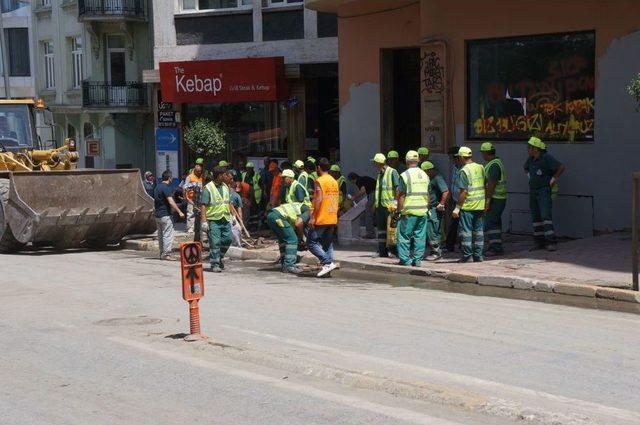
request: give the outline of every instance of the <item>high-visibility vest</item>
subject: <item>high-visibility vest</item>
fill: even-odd
[[[308,189],[308,182],[309,176],[307,172],[303,170],[304,171],[301,171],[296,180]]]
[[[289,221],[290,225],[294,225],[297,217],[301,215],[301,208],[303,204],[298,202],[299,203],[287,203],[273,209],[273,211],[277,212],[281,217]]]
[[[411,167],[400,175],[403,180],[406,188],[403,207],[401,213],[402,215],[425,216],[428,214],[429,206],[429,186],[430,180],[427,174],[422,169],[415,167]]]
[[[318,209],[315,213],[315,225],[336,225],[338,221],[339,197],[339,190],[337,181],[327,173],[317,178],[316,182],[320,187],[322,191],[322,200]]]
[[[222,195],[213,181],[205,185],[205,190],[208,190],[210,198],[209,202],[206,206],[206,217],[208,221],[215,221],[225,219],[231,222],[230,203],[230,195],[228,187],[225,183],[221,185],[222,191]]]
[[[471,211],[484,210],[485,206],[485,179],[484,168],[482,165],[475,163],[468,163],[460,171],[465,174],[467,178],[467,196],[464,203],[461,208],[462,210]]]
[[[298,203],[299,201],[294,197],[296,188],[298,186],[302,187],[304,191],[305,195],[304,199],[303,204],[309,206],[311,205],[311,203],[307,188],[305,187],[297,181],[293,180],[292,184],[290,185],[287,193],[286,202],[288,204]]]
[[[194,196],[195,187],[199,185],[201,188],[204,182],[204,174],[201,175],[201,177],[196,176],[194,172],[193,172],[188,175],[189,181],[189,187],[186,188],[186,196],[188,200],[192,201]]]
[[[503,162],[500,158],[494,158],[485,165],[484,169],[485,177],[485,181],[488,182],[489,178],[489,170],[492,165],[497,164],[500,170],[501,174],[501,178],[496,184],[492,198],[495,199],[502,199],[502,200],[507,198],[506,181],[506,175]]]
[[[375,202],[376,207],[382,206],[384,208],[388,208],[395,205],[395,190],[392,177],[395,170],[391,167],[387,166],[385,169],[383,174],[376,179]]]
[[[342,206],[344,199],[344,194],[342,190],[342,187],[345,183],[346,185],[346,178],[342,175],[340,175],[340,176],[337,180],[339,191],[339,205]]]
[[[316,181],[318,177],[316,172],[314,172],[310,174],[307,174],[307,188],[313,190]]]
[[[255,200],[258,204],[261,200],[262,194],[262,190],[260,186],[260,177],[258,173],[254,172],[251,183],[253,187]],[[246,182],[246,178],[247,172],[243,172],[242,175],[242,181],[246,183],[250,182]]]

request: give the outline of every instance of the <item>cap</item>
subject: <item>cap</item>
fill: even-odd
[[[397,151],[391,150],[393,151],[389,151],[387,155],[387,158],[399,158],[399,155]]]
[[[544,142],[539,138],[535,137],[531,137],[528,142],[528,144],[534,147],[541,149],[546,149],[546,146]]]
[[[254,164],[251,162],[247,162],[245,166],[247,168],[254,168]]]
[[[294,167],[299,168],[304,168],[304,162],[300,160],[296,160],[294,163]]]
[[[272,162],[269,166],[268,171],[272,171],[277,169],[278,167],[278,165],[276,163]]]
[[[286,177],[295,178],[295,173],[290,169],[286,169],[281,173],[282,177]]]
[[[341,171],[340,166],[336,164],[335,164],[330,167],[330,171],[339,172]]]
[[[372,160],[372,161],[376,163],[383,164],[386,162],[386,159],[383,153],[377,153]]]
[[[481,153],[482,152],[488,152],[494,150],[492,143],[488,142],[483,142],[480,148]]]
[[[146,177],[153,175],[152,172],[148,171],[147,170],[144,174],[145,178]]]
[[[204,159],[200,157],[196,159],[195,164],[198,165],[203,165],[204,163]]]
[[[419,155],[429,155],[429,149],[426,147],[420,147],[417,151]]]
[[[429,161],[424,161],[421,165],[421,169],[424,171],[431,170],[429,169],[434,169],[435,167],[433,163]]]
[[[220,162],[219,160],[218,166],[221,167],[227,167],[229,165],[227,161],[223,160],[221,160]]]
[[[314,157],[310,156],[307,157],[307,161],[309,161],[315,163],[316,163],[316,159]]]
[[[407,152],[405,158],[406,161],[415,161],[419,160],[419,155],[417,151],[411,150]]]
[[[472,155],[472,150],[469,148],[465,146],[461,147],[460,147],[458,152],[458,156],[465,157],[471,157]]]

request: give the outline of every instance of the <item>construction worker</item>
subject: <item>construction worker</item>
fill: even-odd
[[[424,162],[429,160],[429,149],[426,147],[419,147],[417,151],[419,155],[419,163],[420,165]]]
[[[459,232],[462,248],[462,258],[458,261],[464,263],[468,262],[473,258],[473,262],[483,262],[484,230],[483,216],[485,207],[485,186],[484,167],[473,161],[471,149],[463,146],[459,148],[458,154],[462,166],[457,182],[459,190],[457,203],[452,214],[459,217]]]
[[[220,273],[224,268],[223,259],[231,243],[231,225],[230,192],[229,188],[225,181],[226,170],[220,166],[213,168],[212,177],[212,181],[207,184],[203,191],[201,202],[202,206],[201,210],[202,228],[208,235],[210,247],[210,256],[211,266],[210,271]]]
[[[229,170],[229,163],[225,160],[221,160],[220,162],[219,160],[218,166],[224,168],[226,172],[227,171]]]
[[[445,206],[449,196],[449,189],[444,179],[438,172],[433,163],[429,161],[424,161],[421,165],[422,170],[426,172],[430,180],[429,187],[429,214],[427,220],[426,236],[430,249],[430,255],[426,257],[426,261],[436,261],[442,258],[442,250],[441,245],[442,241],[441,228],[441,223],[445,210]]]
[[[307,230],[307,242],[309,251],[320,260],[322,268],[316,277],[321,277],[328,274],[333,270],[339,267],[333,260],[333,241],[338,219],[338,210],[339,192],[338,183],[328,172],[330,168],[329,161],[325,158],[321,158],[317,163],[317,168],[318,178],[315,184],[315,189],[313,197],[313,207]]]
[[[372,161],[377,171],[376,185],[374,198],[375,220],[377,229],[378,247],[378,255],[381,257],[388,257],[389,253],[387,245],[387,231],[388,217],[390,212],[395,212],[396,208],[396,198],[399,181],[399,175],[397,171],[386,164],[386,159],[383,153],[377,153],[374,157]]]
[[[497,155],[494,147],[490,142],[486,142],[481,145],[481,153],[485,162],[485,177],[486,187],[485,218],[484,229],[488,239],[489,246],[485,254],[487,257],[505,254],[502,241],[502,217],[506,204],[507,199],[506,180],[506,174],[503,162]]]
[[[533,250],[546,248],[550,251],[555,251],[557,247],[552,217],[552,194],[558,180],[565,170],[565,166],[546,152],[546,146],[541,139],[532,136],[528,143],[528,158],[524,166],[525,171],[529,177],[530,199],[530,207],[533,225],[534,245]]]
[[[388,152],[387,157],[387,162],[388,166],[397,170],[399,174],[400,174],[406,170],[406,166],[399,161],[399,155],[397,151],[393,150]]]
[[[302,203],[310,207],[311,203],[307,189],[300,182],[296,181],[294,172],[290,169],[284,169],[281,174],[282,178],[283,189],[286,195],[283,203]]]
[[[271,230],[277,235],[280,251],[280,259],[283,273],[299,274],[303,271],[297,266],[297,253],[299,241],[303,239],[303,230],[305,223],[309,222],[310,214],[310,210],[309,206],[301,203],[288,203],[275,208],[270,212],[267,218],[267,222]],[[292,170],[285,170],[283,174],[287,171]]]
[[[339,165],[335,164],[330,167],[329,174],[337,181],[339,188],[339,212],[341,213],[345,212],[347,208],[345,207],[347,199],[347,187],[346,178],[341,174],[341,170]]]
[[[260,173],[256,172],[252,162],[247,162],[246,167],[245,165],[246,171],[241,175],[242,182],[249,184],[251,186],[252,190],[251,208],[249,221],[253,226],[257,226],[263,205],[262,201],[263,187],[262,179]]]
[[[315,186],[315,181],[317,177],[316,166],[315,160],[312,161],[308,160],[305,163],[305,173],[301,174],[306,182],[306,186],[309,193],[313,193]],[[303,180],[300,182],[304,184]]]
[[[316,163],[316,159],[312,156],[308,156],[307,159],[307,161],[313,164],[313,169],[309,174],[310,178],[315,182],[316,179],[317,181],[318,175]]]
[[[281,172],[276,162],[272,161],[269,166],[269,171],[272,176],[272,181],[271,188],[269,196],[269,203],[267,207],[267,211],[280,205],[281,201],[281,182],[282,184]]]
[[[458,235],[459,217],[454,217],[452,213],[458,201],[458,181],[460,173],[460,159],[458,155],[459,147],[454,146],[449,148],[448,153],[450,161],[450,186],[451,192],[447,206],[447,214],[444,216],[448,219],[445,223],[446,233],[446,247],[447,252],[455,252],[455,248]]]
[[[293,165],[297,180],[306,187],[307,183],[306,179],[307,175],[305,170],[305,166],[303,161],[299,160],[296,160]],[[305,176],[304,181],[301,181],[301,177]]]
[[[406,160],[407,170],[400,175],[397,199],[397,209],[393,217],[398,220],[397,235],[397,246],[400,265],[420,267],[425,253],[426,229],[426,223],[429,201],[428,197],[429,185],[429,176],[418,167],[419,155],[415,150],[407,151]]]
[[[204,158],[197,158],[191,173],[186,178],[183,187],[186,195],[185,198],[187,202],[187,233],[192,234],[194,233],[195,222],[194,205],[194,197],[196,188],[202,189],[204,185],[204,174],[203,170]]]

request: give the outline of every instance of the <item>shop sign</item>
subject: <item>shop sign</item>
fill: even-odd
[[[285,89],[284,74],[284,57],[270,57],[264,58],[176,62],[160,62],[160,75],[163,101],[181,103],[228,103],[251,102],[269,102],[287,99],[287,94]]]
[[[176,127],[177,123],[176,116],[176,111],[159,110],[158,113],[158,128],[171,128]]]
[[[101,152],[101,144],[100,139],[86,139],[85,142],[86,147],[85,152],[86,152],[86,156],[90,156],[92,157],[96,156],[100,156]]]
[[[446,95],[447,91],[446,46],[442,43],[431,43],[421,48],[420,86],[421,90],[421,146],[428,147],[432,152],[444,153],[446,144],[446,104],[447,100]]]
[[[158,103],[158,110],[161,111],[169,111],[173,110],[173,104],[174,103],[161,101],[161,102]]]

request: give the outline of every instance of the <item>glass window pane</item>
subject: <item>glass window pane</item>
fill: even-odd
[[[183,10],[192,10],[196,9],[196,0],[183,0]]]
[[[208,9],[219,9],[238,8],[238,0],[199,0],[199,10]]]

